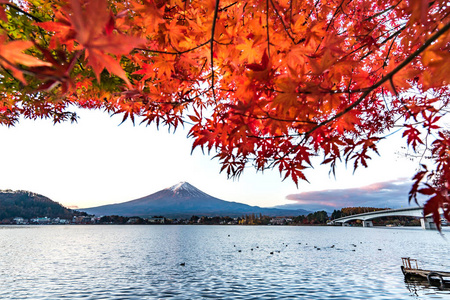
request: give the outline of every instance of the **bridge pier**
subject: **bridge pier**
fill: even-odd
[[[373,222],[371,221],[364,220],[362,221],[363,227],[373,227]]]
[[[422,229],[428,230],[431,229],[437,229],[436,225],[433,221],[433,219],[429,217],[425,217],[420,219]]]

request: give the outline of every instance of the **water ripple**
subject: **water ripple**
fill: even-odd
[[[427,288],[405,284],[399,266],[402,255],[420,259],[431,269],[450,269],[449,262],[441,259],[447,255],[448,243],[433,232],[416,229],[347,228],[329,227],[183,226],[38,226],[22,227],[0,226],[0,299],[247,299],[399,299],[422,298],[449,299],[450,293],[433,287]]]

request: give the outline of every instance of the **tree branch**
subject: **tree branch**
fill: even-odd
[[[218,10],[221,12],[237,4],[238,3],[240,2],[237,1],[235,2],[234,2]]]
[[[410,55],[401,63],[393,70],[365,91],[363,93],[357,100],[345,109],[331,118],[327,120],[320,123],[309,131],[305,133],[305,137],[304,140],[313,132],[319,128],[337,119],[345,114],[350,111],[358,105],[373,91],[389,80],[391,80],[393,76],[406,66],[429,46],[447,31],[450,29],[450,23],[448,23],[433,35],[420,47],[416,51]]]
[[[214,36],[217,19],[219,8],[219,6],[220,0],[216,0],[216,1],[213,20],[211,32],[210,47],[211,70],[211,86],[214,100],[216,99],[214,87],[215,83],[214,64]]]
[[[37,17],[34,16],[18,7],[18,6],[15,5],[10,3],[6,3],[7,7],[8,5],[9,7],[14,9],[21,13],[22,13],[37,22],[43,22],[42,20]]]
[[[285,31],[290,39],[291,39],[294,44],[297,44],[294,37],[293,37],[289,31],[289,27],[288,29],[286,25],[283,20],[283,19],[278,11],[275,6],[273,2],[273,0],[270,0],[273,8],[279,19],[283,26],[285,30]]]
[[[369,21],[395,8],[403,1],[399,1],[398,3],[389,7],[384,10],[377,13],[365,19],[364,21]]]
[[[205,42],[194,47],[186,50],[180,51],[176,50],[176,52],[165,51],[148,49],[140,48],[136,48],[133,50],[138,50],[142,51],[155,53],[162,54],[175,55],[179,55],[193,51],[211,43],[212,41],[212,39],[210,39],[206,41]]]
[[[330,26],[331,26],[334,21],[334,19],[341,8],[344,2],[344,0],[342,0],[338,7],[336,9],[326,29],[327,33],[328,31]]]
[[[270,58],[270,43],[269,26],[269,0],[266,0],[266,24],[267,42],[267,47],[268,55]],[[292,1],[291,2],[292,4]]]

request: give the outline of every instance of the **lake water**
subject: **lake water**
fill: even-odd
[[[444,237],[433,231],[427,231],[416,228],[299,227],[281,226],[193,226],[161,225],[149,226],[129,225],[130,226],[0,226],[0,299],[195,299],[208,298],[233,299],[450,299],[450,291],[412,283],[405,283],[400,269],[401,257],[417,258],[423,268],[450,272],[449,243],[445,237],[450,235],[449,229],[444,231]]]

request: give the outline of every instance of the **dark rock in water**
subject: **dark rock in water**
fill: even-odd
[[[275,252],[270,252],[271,255],[275,254],[273,253]]]
[[[185,266],[185,263],[183,262],[184,263],[180,263],[180,266]]]

